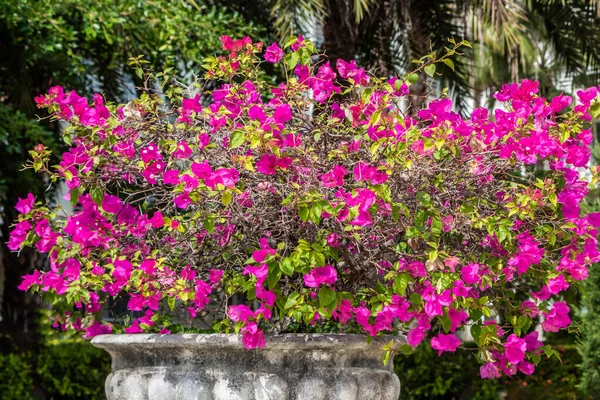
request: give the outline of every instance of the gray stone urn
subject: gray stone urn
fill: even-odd
[[[369,344],[364,336],[335,334],[304,334],[266,335],[267,348],[250,350],[244,348],[238,335],[230,334],[192,334],[178,335],[137,334],[133,335],[101,335],[93,338],[92,344],[107,351],[112,356],[112,372],[107,378],[105,387],[108,400],[349,400],[397,400],[400,392],[400,381],[393,371],[393,361],[383,366],[382,359],[383,353],[382,346],[391,341],[390,337],[377,338]],[[394,338],[397,346],[404,342],[404,338]]]

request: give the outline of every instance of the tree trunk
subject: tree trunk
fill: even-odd
[[[331,60],[331,65],[335,70],[335,64],[338,59],[348,60],[346,61],[354,60],[356,56],[356,44],[358,33],[357,25],[355,19],[354,9],[351,1],[345,0],[328,0],[326,4],[328,12],[323,25],[323,33],[324,39],[323,48],[325,51],[327,59]]]
[[[419,59],[430,52],[430,38],[428,33],[423,30],[421,22],[422,17],[419,12],[419,6],[418,1],[414,0],[408,4],[409,9],[408,13],[410,21],[411,48],[410,55],[412,59]],[[419,81],[410,86],[409,103],[408,113],[415,113],[426,106],[428,97],[430,93],[429,78],[423,71],[419,75]]]

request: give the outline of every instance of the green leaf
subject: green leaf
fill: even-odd
[[[283,47],[284,49],[289,47],[297,42],[297,37],[294,36],[290,36],[286,41]]]
[[[274,268],[269,268],[269,271],[267,279],[268,286],[269,290],[271,290],[276,286],[279,281],[281,277],[282,273],[281,269],[276,265]]]
[[[326,307],[330,305],[334,302],[336,301],[336,293],[330,288],[322,287],[319,291],[318,295],[319,299],[319,303],[321,307]]]
[[[451,321],[447,314],[446,314],[442,317],[438,317],[440,320],[443,328],[446,334],[448,334],[450,330],[451,326]]]
[[[168,298],[167,302],[170,309],[172,312],[175,308],[175,304],[176,300],[175,297],[168,297]]]
[[[310,64],[311,56],[310,52],[308,49],[304,48],[300,48],[298,49],[299,59],[301,65],[308,65]]]
[[[233,149],[241,146],[245,141],[245,135],[243,131],[241,130],[236,130],[231,134],[230,141],[230,148]]]
[[[385,351],[383,357],[382,356],[382,361],[384,365],[388,365],[389,362],[393,355],[393,351],[390,349]]]
[[[301,206],[299,210],[299,215],[302,221],[306,222],[308,219],[309,211],[307,206],[305,205],[303,206]]]
[[[408,344],[405,343],[399,347],[399,351],[404,354],[407,355],[408,355],[412,354],[414,350],[412,346]]]
[[[394,279],[393,288],[395,293],[401,296],[404,296],[408,284],[411,280],[410,276],[407,274],[399,274],[401,275],[397,275]]]
[[[394,82],[394,89],[395,91],[399,91],[402,86],[403,83],[402,80],[398,79]]]
[[[227,207],[231,202],[232,200],[232,196],[231,192],[227,191],[222,194],[221,202],[222,200],[223,205]]]
[[[481,333],[481,325],[477,324],[473,325],[472,324],[470,331],[475,343],[479,344],[479,340]]]
[[[204,226],[207,232],[212,234],[213,232],[214,234],[215,223],[213,218],[212,217],[208,217],[204,222]]]
[[[418,201],[423,205],[427,206],[431,204],[431,198],[429,194],[422,192],[418,192],[416,196]]]
[[[452,60],[448,59],[444,59],[443,61],[453,72],[455,69],[454,64]]]
[[[287,67],[289,70],[293,70],[296,66],[297,65],[299,60],[299,56],[297,52],[291,52],[293,53],[288,53],[285,57],[285,63]]]
[[[78,202],[79,194],[79,190],[76,188],[70,190],[70,202],[72,207],[75,207]]]
[[[432,63],[433,64],[428,64],[424,69],[427,75],[428,75],[433,78],[436,71],[436,65]]]
[[[92,199],[96,204],[101,205],[104,196],[104,192],[101,188],[95,187],[90,190],[90,195]]]
[[[283,273],[289,276],[293,275],[294,271],[294,268],[290,259],[286,257],[286,259],[281,260],[279,264],[279,267]]]
[[[419,75],[415,73],[410,73],[407,78],[408,82],[411,84],[417,83],[419,80]]]
[[[291,308],[295,305],[297,304],[297,300],[299,296],[300,295],[296,292],[292,292],[288,297],[284,306],[284,309],[287,310]]]

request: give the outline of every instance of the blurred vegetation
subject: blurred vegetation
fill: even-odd
[[[191,0],[0,0],[0,277],[1,312],[0,327],[0,349],[7,351],[30,349],[37,345],[35,313],[39,305],[39,300],[17,289],[23,276],[44,262],[44,258],[31,252],[23,252],[20,257],[8,251],[4,243],[8,240],[9,228],[17,216],[13,207],[18,198],[32,192],[38,196],[52,196],[52,191],[46,192],[42,177],[20,172],[31,148],[40,142],[60,153],[61,143],[58,139],[59,126],[46,120],[38,122],[33,98],[54,85],[62,85],[68,90],[73,89],[86,96],[99,91],[109,100],[127,100],[143,82],[128,66],[129,58],[144,55],[151,67],[160,70],[172,69],[173,81],[193,81],[192,72],[201,73],[199,66],[205,57],[221,51],[220,35],[249,36],[259,39],[267,39],[266,29],[246,20],[243,16],[222,6],[207,5]]]
[[[426,343],[409,356],[397,355],[395,361],[395,371],[399,376],[402,387],[400,399],[405,400],[439,400],[446,399],[469,400],[495,400],[499,399],[520,400],[562,400],[587,398],[578,389],[578,364],[582,361],[574,344],[555,345],[561,355],[562,363],[554,358],[543,362],[532,376],[526,376],[519,374],[510,378],[503,377],[497,380],[482,380],[479,375],[479,364],[473,355],[467,352],[445,353],[440,356]]]

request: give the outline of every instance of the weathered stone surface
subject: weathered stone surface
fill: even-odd
[[[106,391],[108,400],[332,400],[397,400],[400,392],[400,383],[392,369],[392,361],[386,366],[382,365],[383,345],[392,338],[379,338],[368,344],[365,337],[357,335],[294,334],[267,336],[267,347],[263,349],[245,350],[238,335],[173,335],[141,334],[137,335],[103,335],[93,338],[92,344],[109,352],[112,357],[112,372],[106,379]],[[395,338],[397,345],[403,344],[404,338]]]

